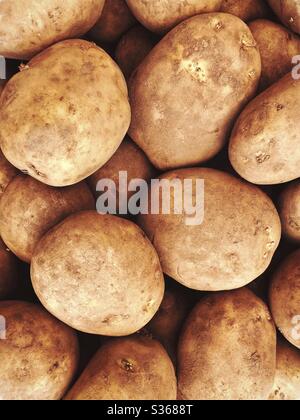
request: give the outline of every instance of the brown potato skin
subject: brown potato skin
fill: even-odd
[[[166,352],[160,343],[149,338],[138,336],[132,336],[132,337],[110,340],[100,348],[78,381],[67,395],[65,400],[176,400],[177,390],[177,383],[174,368],[170,359]]]
[[[125,0],[105,0],[104,7],[100,18],[98,21],[89,33],[89,36],[97,42],[102,43],[114,43],[136,23],[136,20],[129,9]]]
[[[178,215],[173,212],[169,215],[162,214],[156,215],[151,214],[139,216],[139,223],[154,245],[159,255],[164,272],[172,278],[190,288],[203,291],[218,291],[235,289],[244,286],[257,278],[267,269],[278,246],[281,236],[280,220],[275,207],[269,197],[259,189],[223,172],[212,169],[201,168],[179,170],[167,173],[160,178],[169,180],[180,179],[204,180],[205,187],[204,214],[204,220],[201,225],[191,226],[186,225],[185,215]]]
[[[300,250],[297,250],[286,259],[281,265],[273,277],[271,283],[269,295],[269,298],[272,315],[276,325],[285,338],[293,345],[299,349],[300,349],[300,339],[295,336],[294,332],[300,333],[300,322],[298,324],[293,320],[300,316],[300,290],[299,286],[300,280]]]
[[[300,400],[300,352],[296,348],[291,345],[284,339],[279,339],[277,345],[277,364],[275,381],[271,395],[269,396],[269,400],[282,401],[293,401]]]
[[[194,15],[219,11],[222,0],[187,0],[183,2],[182,0],[164,0],[166,1],[156,0],[147,1],[141,0],[126,0],[128,5],[137,19],[139,20],[141,24],[151,31],[158,33],[165,33],[167,32],[181,22]]]
[[[73,331],[53,317],[40,307],[26,302],[14,301],[0,302],[0,315],[6,319],[6,340],[0,340],[0,367],[1,371],[0,382],[0,400],[59,400],[64,396],[76,372],[79,354],[77,337]]]
[[[145,152],[154,165],[161,170],[192,166],[208,160],[217,154],[225,144],[232,125],[238,113],[255,92],[259,81],[261,70],[260,56],[251,32],[244,22],[232,15],[211,13],[194,17],[180,24],[158,43],[134,73],[129,84],[129,93],[132,109],[132,119],[129,135]],[[232,67],[233,61],[236,67]]]
[[[300,82],[293,79],[290,73],[283,78],[253,100],[244,110],[239,117],[232,133],[229,148],[229,155],[231,163],[240,176],[250,182],[261,185],[273,185],[292,181],[300,176],[300,151],[298,142],[300,126]]]
[[[0,32],[0,55],[9,58],[24,60],[28,60],[51,45],[66,39],[78,37],[85,34],[96,22],[100,17],[104,4],[104,0],[64,0],[63,4],[60,0],[27,0],[25,8],[23,0],[1,0],[0,13],[2,17],[1,25],[4,30]]]
[[[283,232],[287,238],[300,244],[300,181],[298,180],[289,185],[285,189],[280,196],[279,201],[279,211],[281,219],[282,224]]]
[[[9,163],[0,150],[0,200],[5,190],[9,184],[14,178],[19,173],[18,170]]]
[[[267,307],[263,302],[247,289],[209,295],[198,303],[188,319],[180,340],[178,355],[179,364],[178,379],[178,390],[179,398],[185,400],[253,400],[266,399],[270,393],[273,385],[276,365],[276,331]]]
[[[300,37],[290,31],[283,26],[266,19],[260,19],[254,21],[249,24],[250,28],[259,48],[262,60],[262,74],[260,84],[260,90],[263,91],[273,84],[278,81],[289,72],[293,69],[292,58],[300,53]]]
[[[284,24],[288,27],[293,31],[300,34],[300,5],[298,0],[268,0],[268,2],[271,7]]]
[[[244,21],[248,22],[255,19],[263,18],[268,16],[269,10],[267,6],[263,0],[223,0],[220,11],[226,13],[232,14],[238,17]]]
[[[84,183],[77,184],[73,186],[62,188],[54,188],[41,183],[30,177],[19,175],[9,185],[4,193],[0,202],[0,234],[8,247],[24,262],[30,263],[34,249],[44,234],[68,216],[79,211],[95,209],[95,201],[89,187]]]
[[[0,300],[7,298],[11,293],[15,291],[18,283],[18,261],[12,253],[5,245],[0,237]]]
[[[38,180],[48,185],[61,187],[74,184],[88,177],[106,163],[118,148],[126,133],[130,122],[130,107],[128,102],[127,87],[121,71],[108,54],[94,44],[81,40],[68,40],[55,45],[34,58],[22,72],[14,76],[7,84],[1,98],[0,119],[1,119],[0,140],[3,153],[14,166]]]
[[[125,336],[136,332],[147,324],[158,310],[164,295],[164,279],[157,253],[143,233],[135,224],[127,220],[108,215],[100,215],[93,211],[79,213],[68,218],[45,235],[36,247],[31,266],[31,275],[33,286],[38,297],[47,310],[59,319],[76,329],[86,333],[113,336]]]

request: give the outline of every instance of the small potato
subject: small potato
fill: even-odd
[[[295,32],[300,34],[300,5],[299,0],[268,0],[269,4],[277,15],[285,25]]]
[[[280,214],[282,224],[283,232],[286,236],[288,238],[293,241],[300,242],[300,180],[297,180],[286,188],[281,195],[279,200]]]
[[[130,221],[109,215],[100,215],[93,211],[79,213],[68,218],[45,235],[36,247],[31,266],[31,276],[35,292],[47,310],[68,325],[83,332],[111,336],[125,336],[136,332],[145,326],[153,317],[159,308],[164,295],[164,280],[159,260],[156,251],[140,229]]]
[[[18,170],[9,163],[0,150],[0,200],[5,190],[9,184],[19,172],[18,171]]]
[[[34,249],[41,238],[46,233],[53,227],[71,214],[79,211],[95,209],[95,201],[87,185],[84,183],[77,184],[73,186],[59,189],[45,185],[28,176],[17,176],[9,185],[4,193],[0,202],[0,234],[8,247],[23,261],[30,263]]]
[[[130,80],[129,87],[132,110],[132,119],[129,135],[145,152],[154,165],[161,170],[197,165],[215,156],[224,146],[235,118],[256,91],[261,73],[261,62],[259,52],[250,30],[244,22],[232,15],[211,13],[194,17],[180,24],[172,31],[155,47],[141,64]]]
[[[264,90],[276,82],[292,70],[293,66],[292,61],[293,57],[300,54],[300,37],[294,34],[283,26],[265,19],[260,19],[250,23],[249,26],[260,50],[262,61],[262,73],[260,85],[260,90]]]
[[[37,305],[16,301],[0,302],[0,315],[6,326],[5,339],[0,340],[0,400],[59,400],[64,396],[76,372],[78,361],[79,352],[77,338],[73,331],[58,321]]]
[[[155,36],[141,25],[136,25],[123,36],[117,46],[115,54],[116,61],[120,67],[124,74],[126,79],[128,80],[133,72],[138,66],[146,57],[150,52],[153,48],[157,42],[157,40]]]
[[[194,15],[219,11],[222,1],[223,0],[163,0],[165,1],[157,0],[146,1],[144,0],[126,0],[133,13],[143,26],[144,26],[153,32],[161,33],[165,33],[174,27],[179,23]]]
[[[121,36],[125,33],[136,23],[135,19],[127,5],[126,0],[106,0],[103,11],[99,20],[91,30],[89,33],[90,37],[97,42],[102,43],[113,43],[119,40]]]
[[[180,341],[178,353],[179,368],[178,375],[178,390],[179,398],[185,400],[251,400],[266,399],[271,392],[275,376],[276,362],[276,331],[267,307],[263,302],[247,289],[240,290],[210,295],[199,302],[187,320]]]
[[[269,400],[283,400],[287,401],[296,400],[300,401],[300,352],[283,339],[279,339],[277,346],[277,365],[276,372],[275,381],[271,395],[269,396]]]
[[[171,361],[163,347],[156,341],[145,337],[133,336],[133,337],[111,340],[102,346],[98,352],[94,357],[78,381],[67,395],[66,400],[176,400],[177,390],[177,383],[174,368]]]
[[[0,237],[0,300],[7,298],[11,293],[15,291],[18,283],[18,262],[16,258],[6,246]]]
[[[226,13],[234,15],[246,22],[256,19],[267,17],[269,10],[264,0],[223,0],[220,11]]]
[[[280,331],[288,341],[299,349],[300,349],[300,250],[298,250],[290,255],[281,265],[278,270],[272,278],[269,297],[272,315],[277,326]]]
[[[1,26],[0,33],[0,55],[9,58],[24,60],[29,59],[49,46],[57,42],[65,39],[78,37],[85,34],[96,22],[100,17],[104,4],[104,0],[60,0],[26,0],[26,4],[23,0],[1,0],[0,5]]]
[[[81,40],[70,40],[54,45],[35,58],[7,83],[1,98],[0,119],[0,141],[2,150],[7,159],[17,168],[48,185],[62,187],[77,183],[91,175],[108,161],[118,148],[126,133],[130,122],[130,107],[128,102],[127,87],[121,71],[108,54],[94,44]]]
[[[230,160],[235,170],[245,179],[253,183],[263,185],[281,184],[300,177],[300,152],[299,143],[300,121],[300,81],[295,80],[288,74],[256,98],[244,109],[236,123],[230,141],[229,152]]]

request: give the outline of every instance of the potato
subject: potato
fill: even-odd
[[[273,277],[271,283],[269,297],[272,315],[277,326],[280,331],[289,342],[300,349],[300,266],[300,250],[297,250],[286,259],[281,265]]]
[[[0,55],[10,58],[23,60],[29,59],[49,46],[59,41],[80,36],[86,33],[96,22],[100,17],[104,4],[104,0],[64,0],[63,3],[59,0],[27,0],[25,5],[23,0],[2,0],[0,4],[1,25],[2,29],[0,32]]]
[[[159,255],[164,272],[171,277],[187,287],[203,291],[218,291],[239,288],[253,281],[267,269],[280,240],[281,234],[280,220],[275,207],[269,197],[256,187],[245,183],[225,173],[212,169],[197,168],[177,170],[164,175],[159,179],[169,181],[171,186],[174,181],[181,181],[181,186],[187,180],[193,180],[193,201],[199,200],[197,205],[200,209],[201,201],[196,194],[195,183],[204,179],[204,219],[202,225],[199,217],[199,223],[192,225],[185,213],[177,214],[173,211],[169,214],[152,214],[139,216],[139,222],[153,243]],[[176,200],[172,189],[172,202]],[[155,188],[151,192],[156,195]]]
[[[17,176],[9,185],[4,193],[0,202],[0,233],[7,246],[23,261],[30,263],[34,249],[39,241],[45,233],[68,216],[79,211],[95,209],[95,201],[88,187],[84,182],[73,186],[59,189],[45,185],[28,176]]]
[[[105,52],[94,44],[81,40],[71,40],[59,43],[45,51],[30,62],[22,72],[12,78],[7,84],[1,98],[2,104],[0,111],[0,140],[3,153],[14,166],[45,184],[62,187],[74,184],[88,177],[106,163],[116,151],[125,135],[130,122],[130,109],[127,96],[127,86],[119,68]]]
[[[234,15],[246,22],[256,19],[267,17],[269,11],[267,6],[263,0],[223,0],[220,11],[226,13]]]
[[[17,169],[10,164],[4,156],[0,149],[0,200],[5,190],[9,184],[18,173]]]
[[[300,34],[300,5],[299,0],[268,0],[269,5],[271,6],[274,11],[285,25],[295,32]]]
[[[287,238],[293,241],[300,242],[300,180],[298,180],[286,187],[282,193],[279,199],[280,215],[282,224],[283,232]]]
[[[300,81],[295,81],[289,73],[252,101],[241,114],[235,125],[230,141],[229,154],[231,162],[235,170],[245,179],[256,184],[281,184],[300,177],[300,151],[299,147],[300,113]]]
[[[0,237],[0,298],[1,300],[8,297],[11,293],[15,291],[18,283],[18,261],[6,246]]]
[[[249,400],[266,399],[270,393],[274,382],[276,363],[276,332],[270,315],[266,305],[248,289],[240,289],[240,290],[216,294],[212,294],[200,301],[189,317],[184,328],[180,341],[178,353],[179,366],[178,377],[178,393],[180,398],[186,400]]]
[[[62,398],[67,390],[76,372],[78,361],[78,344],[76,336],[73,331],[58,321],[37,305],[19,301],[0,302],[0,315],[6,322],[6,340],[0,340],[0,400],[57,400]]]
[[[120,67],[124,74],[126,79],[128,80],[133,72],[138,66],[145,58],[153,48],[157,42],[155,36],[150,32],[140,25],[136,25],[124,35],[119,42],[116,49],[115,55],[116,61]]]
[[[104,8],[100,18],[98,21],[89,33],[90,37],[96,41],[100,43],[114,43],[136,23],[135,19],[127,5],[126,0],[105,0]]]
[[[111,340],[101,347],[88,366],[78,381],[67,395],[66,400],[176,400],[176,389],[177,383],[174,368],[171,361],[163,347],[157,341],[144,337],[138,337],[134,336],[129,338],[115,339]]]
[[[256,44],[248,27],[239,18],[226,14],[207,14],[194,17],[179,25],[164,38],[150,53],[138,68],[130,82],[130,97],[132,108],[132,121],[129,133],[131,137],[145,152],[156,167],[162,170],[196,165],[215,156],[224,146],[231,126],[239,112],[255,92],[259,81],[261,69],[260,57]]]
[[[264,90],[268,87],[276,82],[292,70],[293,66],[292,61],[293,57],[300,53],[300,37],[294,34],[283,26],[265,19],[260,19],[250,23],[249,26],[260,50],[262,61],[262,75],[259,89]]]
[[[164,295],[164,280],[157,253],[140,229],[130,221],[108,215],[101,215],[91,211],[71,216],[44,236],[37,246],[32,260],[31,271],[33,286],[37,295],[48,311],[65,323],[80,331],[95,334],[111,336],[125,336],[136,332],[147,324],[158,310]]]
[[[161,33],[165,33],[178,24],[188,18],[198,14],[219,11],[222,1],[223,0],[163,0],[165,1],[157,0],[148,1],[140,0],[126,0],[129,6],[136,17],[142,24],[144,26],[153,32]]]
[[[271,395],[269,396],[269,400],[284,400],[288,401],[300,399],[300,352],[284,340],[278,340],[277,349],[277,365],[276,372],[275,381]]]

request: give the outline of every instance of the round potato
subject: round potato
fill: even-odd
[[[295,32],[300,34],[300,5],[299,0],[268,0],[269,4],[277,15],[285,25]]]
[[[16,258],[6,246],[0,237],[0,300],[7,298],[12,292],[14,292],[17,286],[18,278],[18,262]]]
[[[115,54],[116,61],[120,67],[124,74],[126,79],[128,80],[133,72],[138,66],[145,58],[153,48],[157,42],[157,40],[155,36],[141,25],[136,25],[123,36],[117,46]]]
[[[260,90],[264,90],[276,82],[292,70],[293,66],[292,61],[293,57],[300,54],[300,37],[294,34],[283,26],[265,19],[259,19],[250,23],[249,26],[260,50],[262,61],[262,73],[260,85]]]
[[[202,300],[194,309],[186,322],[180,341],[178,353],[179,368],[178,373],[178,390],[179,398],[185,400],[250,400],[267,399],[272,389],[275,375],[276,363],[276,331],[266,305],[248,289],[240,289],[240,290],[210,295]]]
[[[0,111],[0,139],[2,150],[7,159],[17,168],[46,184],[60,187],[74,184],[88,177],[106,163],[118,148],[126,133],[130,122],[130,111],[125,80],[119,68],[105,52],[94,44],[81,40],[70,40],[59,43],[48,49],[35,58],[7,83],[1,98],[2,104]]]
[[[91,30],[89,34],[91,38],[100,43],[114,43],[136,23],[135,19],[127,5],[126,0],[106,0],[103,11],[99,20]]]
[[[300,180],[297,180],[286,188],[281,195],[279,200],[280,214],[282,224],[283,232],[286,236],[288,238],[293,241],[300,242]]]
[[[125,336],[136,332],[147,324],[158,310],[164,295],[164,280],[157,253],[143,233],[136,225],[127,220],[108,215],[100,215],[95,212],[82,212],[68,218],[43,237],[36,249],[32,260],[31,271],[33,286],[38,297],[49,312],[68,325],[87,333],[111,336]]]
[[[277,345],[277,365],[276,372],[275,381],[271,395],[269,396],[269,400],[284,400],[288,401],[295,400],[300,400],[300,352],[284,340],[280,339]]]
[[[261,70],[260,56],[251,32],[244,22],[232,15],[211,13],[194,17],[179,25],[172,31],[155,47],[141,64],[130,80],[130,97],[132,108],[132,121],[129,133],[131,137],[145,152],[156,167],[162,170],[195,165],[210,159],[218,153],[225,144],[232,125],[239,112],[255,92],[260,78]]]
[[[264,0],[223,0],[220,11],[226,13],[234,15],[246,22],[256,19],[267,17],[269,11],[267,6]]]
[[[54,43],[70,38],[78,37],[84,34],[96,23],[100,16],[104,5],[104,0],[64,0],[63,3],[59,0],[27,0],[25,5],[23,0],[1,0],[0,5],[1,26],[0,35],[0,55],[10,58],[23,60],[32,58],[35,55]]]
[[[77,338],[73,331],[58,321],[37,305],[16,301],[0,302],[0,314],[2,322],[2,335],[4,339],[0,340],[0,400],[59,400],[64,396],[76,372],[79,352]]]
[[[183,185],[185,199],[184,210],[177,215],[173,209],[172,202],[178,202],[178,193],[171,189],[171,214],[151,214],[139,216],[139,222],[153,243],[159,255],[164,272],[172,278],[190,288],[205,291],[213,291],[230,290],[244,286],[260,276],[268,267],[280,241],[281,235],[280,219],[274,205],[267,195],[256,187],[241,181],[225,173],[212,169],[197,168],[177,170],[166,174],[161,177],[162,183],[172,186]],[[186,180],[193,180],[193,192],[184,184]],[[157,185],[152,190],[152,196],[157,198],[157,192],[161,185]],[[190,207],[188,203],[192,198],[195,203],[195,209]],[[204,180],[204,197],[201,196],[201,184]],[[165,191],[163,201],[170,200]],[[179,188],[179,199],[183,196]],[[186,215],[194,213],[193,217]],[[204,213],[204,220],[200,219]],[[153,207],[153,198],[150,205]]]
[[[9,163],[0,150],[0,200],[5,190],[9,184],[14,178],[18,173],[18,170]]]
[[[241,114],[235,125],[230,142],[229,152],[230,160],[235,170],[245,179],[256,184],[281,184],[300,177],[300,150],[299,145],[300,115],[300,81],[294,80],[292,76],[288,74],[252,101]]]
[[[157,0],[146,1],[142,0],[126,0],[129,6],[136,17],[142,24],[144,26],[153,32],[161,33],[165,33],[178,24],[188,18],[198,14],[219,11],[222,1],[223,0],[163,0],[165,1]]]
[[[34,249],[39,241],[45,233],[68,216],[79,211],[95,209],[95,201],[86,183],[77,184],[71,187],[59,188],[50,187],[28,176],[17,176],[9,185],[4,193],[0,202],[0,234],[8,247],[23,261],[30,263]]]
[[[269,298],[272,312],[274,320],[279,330],[290,343],[300,349],[300,268],[300,250],[298,250],[290,255],[281,265],[273,277],[271,284]]]
[[[133,337],[111,340],[102,346],[98,352],[94,357],[78,381],[67,395],[66,400],[176,400],[177,390],[177,383],[174,368],[171,361],[163,347],[157,341],[144,337]]]

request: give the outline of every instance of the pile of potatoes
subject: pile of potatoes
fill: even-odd
[[[0,56],[6,57],[10,75],[0,86],[0,400],[300,400],[300,1],[294,0],[53,0],[2,0],[0,4]],[[121,210],[127,203],[116,201],[116,215],[98,213],[95,205],[101,194],[97,183],[107,178],[115,182],[124,170],[130,182],[136,179],[170,181],[204,181],[203,223],[189,226],[185,215],[174,211],[123,216]],[[154,200],[151,190],[147,201]],[[176,200],[171,191],[170,203]]]

